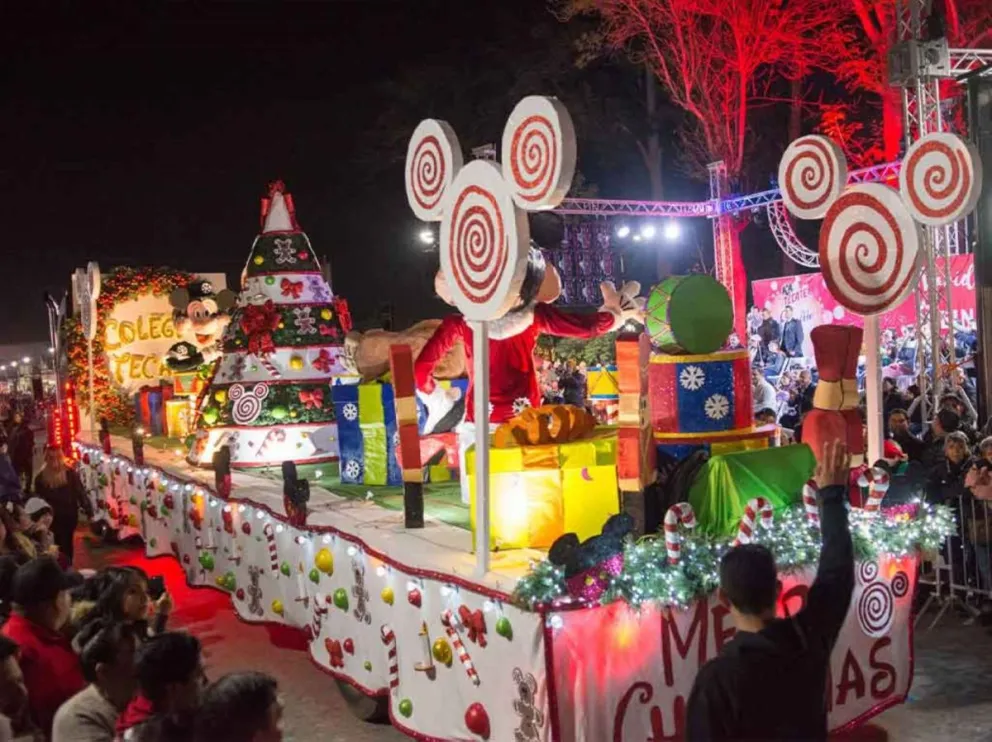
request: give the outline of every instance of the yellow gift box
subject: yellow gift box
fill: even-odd
[[[575,532],[581,541],[598,535],[607,519],[620,511],[616,469],[617,441],[616,431],[597,431],[587,439],[561,444],[490,449],[490,549],[526,548],[547,548],[563,533]],[[466,453],[466,465],[470,499],[470,526],[475,539],[475,450],[471,446]]]
[[[166,423],[166,436],[173,438],[184,438],[190,434],[190,423],[193,412],[191,400],[184,398],[174,399],[165,401]]]

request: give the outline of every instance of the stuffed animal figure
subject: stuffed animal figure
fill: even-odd
[[[537,407],[542,403],[533,354],[540,334],[564,337],[591,338],[619,328],[628,320],[643,321],[644,299],[637,296],[641,286],[636,282],[627,282],[618,290],[610,283],[601,284],[604,302],[599,311],[592,313],[573,313],[560,310],[550,305],[561,294],[561,279],[556,269],[546,263],[540,249],[531,245],[525,277],[516,307],[498,320],[489,323],[490,393],[490,422],[503,423],[527,407]],[[474,421],[472,371],[472,330],[463,316],[456,313],[445,318],[424,346],[415,362],[415,381],[428,414],[425,433],[446,432],[438,428],[438,422],[450,419],[449,413],[460,397],[436,384],[433,371],[459,340],[465,352],[470,382],[465,396],[466,416],[459,430],[459,452],[463,501],[469,501],[464,453],[474,441]],[[453,303],[443,275],[439,270],[435,280],[435,289],[438,295],[449,304]]]

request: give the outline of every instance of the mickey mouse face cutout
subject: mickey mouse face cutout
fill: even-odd
[[[533,96],[522,99],[511,113],[502,136],[503,167],[479,159],[463,166],[460,145],[451,127],[443,121],[424,120],[415,130],[407,150],[405,177],[408,200],[414,213],[423,220],[440,222],[440,267],[455,306],[471,321],[497,320],[515,305],[525,275],[530,238],[525,211],[553,209],[566,195],[574,174],[576,158],[575,130],[567,111],[557,99]]]
[[[787,149],[779,165],[779,182],[785,207],[796,217],[807,219],[824,218],[819,241],[820,265],[830,292],[843,307],[862,315],[875,315],[890,310],[902,300],[915,283],[921,256],[919,221],[930,226],[951,224],[967,215],[976,205],[981,187],[981,166],[976,150],[955,134],[941,133],[925,136],[910,148],[902,164],[899,191],[881,184],[862,184],[846,187],[847,165],[841,148],[825,136],[808,136],[795,140]]]

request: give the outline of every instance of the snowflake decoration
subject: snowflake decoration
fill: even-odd
[[[530,400],[525,397],[517,397],[512,404],[512,409],[515,415],[520,414],[525,409],[531,406]],[[492,411],[490,408],[490,415]]]
[[[307,285],[313,301],[318,302],[329,302],[332,297],[325,281],[319,276],[310,276],[307,280]]]
[[[356,460],[350,460],[346,462],[344,471],[346,477],[352,480],[357,480],[361,473],[361,466]]]
[[[356,404],[352,403],[348,403],[344,405],[342,412],[346,420],[350,421],[354,421],[358,416],[358,409]]]
[[[715,394],[706,399],[704,406],[704,410],[707,417],[713,420],[721,420],[729,414],[730,408],[729,401],[726,396],[719,394]]]
[[[295,264],[297,261],[291,238],[276,238],[274,241],[274,251],[276,255],[276,264]]]
[[[311,316],[311,306],[294,308],[293,311],[296,317],[294,323],[300,334],[316,334],[316,318]]]
[[[679,378],[680,387],[689,391],[697,391],[705,384],[705,373],[701,367],[694,365],[689,365],[682,369]]]

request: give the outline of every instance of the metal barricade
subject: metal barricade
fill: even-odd
[[[939,610],[927,629],[933,629],[950,608],[957,607],[967,614],[966,622],[972,622],[982,613],[981,604],[992,601],[992,503],[961,496],[944,504],[955,509],[956,532],[946,539],[933,561],[922,561],[918,583],[920,590],[930,590],[929,595],[916,617],[917,624],[932,606]]]

